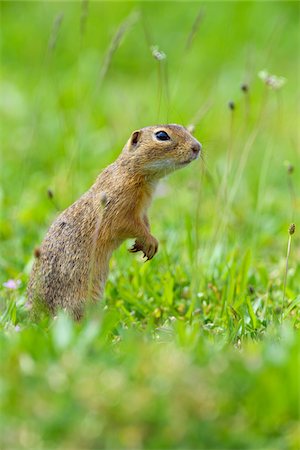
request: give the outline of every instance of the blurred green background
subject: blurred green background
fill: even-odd
[[[150,448],[245,449],[299,449],[299,325],[300,284],[299,207],[299,135],[297,131],[299,111],[299,2],[16,2],[1,2],[1,162],[0,215],[1,401],[1,443],[3,448],[50,449]],[[87,190],[99,172],[117,157],[131,132],[140,127],[159,123],[194,124],[196,137],[203,145],[203,159],[173,174],[161,183],[149,215],[153,232],[160,242],[159,254],[148,264],[127,253],[130,242],[125,243],[113,256],[104,299],[80,324],[73,324],[66,315],[37,324],[28,315],[25,292],[34,252],[54,217]],[[296,233],[289,237],[288,226],[295,221]],[[257,76],[263,70],[280,78]],[[287,267],[286,255],[289,238],[291,249]],[[166,58],[155,59],[155,50]],[[284,76],[284,86],[275,84]]]

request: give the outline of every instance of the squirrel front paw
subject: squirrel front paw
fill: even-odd
[[[132,253],[135,253],[139,251],[142,251],[144,255],[143,256],[147,258],[146,261],[147,261],[153,258],[153,256],[157,253],[158,247],[158,241],[152,236],[146,240],[144,240],[136,239],[134,244],[133,245],[128,251]]]

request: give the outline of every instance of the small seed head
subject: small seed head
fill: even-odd
[[[291,164],[289,164],[287,169],[288,173],[288,174],[292,174],[294,171],[294,166]]]
[[[232,101],[231,100],[228,104],[229,109],[233,111],[235,108],[235,103]]]
[[[250,286],[249,284],[248,289],[249,294],[253,294],[255,291],[254,287],[251,285]]]
[[[249,91],[249,87],[248,84],[244,83],[241,85],[241,90],[245,93],[247,93]]]
[[[52,199],[54,196],[53,191],[49,188],[48,187],[47,194],[49,199]]]
[[[289,234],[292,235],[295,233],[295,225],[293,222],[289,227]]]

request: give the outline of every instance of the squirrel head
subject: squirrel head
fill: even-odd
[[[145,127],[132,133],[123,150],[121,156],[122,159],[128,161],[127,167],[141,174],[144,174],[154,178],[159,178],[173,171],[183,167],[199,157],[201,150],[201,145],[191,134],[186,128],[180,125],[171,124],[169,125],[161,125]]]

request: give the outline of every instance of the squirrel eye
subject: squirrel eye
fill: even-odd
[[[155,133],[156,138],[161,141],[171,140],[170,139],[170,138],[168,134],[164,131],[159,131]]]

